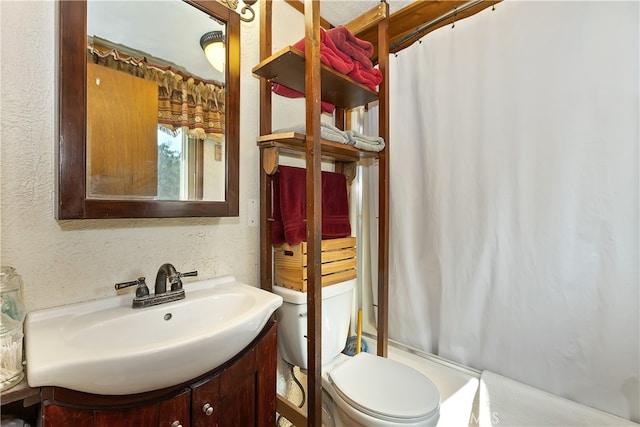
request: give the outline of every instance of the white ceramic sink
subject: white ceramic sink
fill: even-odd
[[[58,386],[89,393],[112,395],[132,394],[164,388],[190,380],[219,366],[237,354],[257,337],[271,315],[282,303],[282,297],[264,290],[240,283],[230,276],[220,278],[184,283],[186,299],[145,308],[131,308],[133,294],[111,297],[30,312],[25,319],[25,348],[28,384],[33,387]]]

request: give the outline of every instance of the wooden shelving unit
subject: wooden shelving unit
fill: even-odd
[[[321,215],[321,159],[331,158],[335,161],[336,171],[350,175],[354,169],[353,165],[363,159],[377,159],[379,163],[379,214],[377,355],[387,356],[388,327],[388,216],[389,186],[388,177],[389,129],[388,102],[388,3],[382,3],[345,26],[357,37],[361,31],[377,29],[378,66],[384,77],[377,92],[320,63],[320,13],[319,0],[304,0],[305,40],[305,52],[288,46],[273,55],[272,51],[272,0],[260,0],[260,44],[260,63],[253,68],[253,73],[260,78],[260,137],[256,140],[260,151],[261,170],[260,175],[260,279],[262,288],[271,291],[273,283],[273,252],[271,239],[272,185],[272,174],[277,171],[278,157],[282,151],[304,153],[306,161],[307,227],[307,335],[308,339],[307,410],[306,415],[295,405],[278,395],[277,411],[296,425],[321,426],[322,401],[321,380]],[[343,130],[348,109],[378,101],[379,123],[379,135],[385,140],[386,148],[380,152],[363,151],[350,146],[322,139],[320,135],[320,104],[318,99],[336,105],[335,125]],[[305,94],[306,134],[290,132],[272,134],[272,83],[278,83]]]

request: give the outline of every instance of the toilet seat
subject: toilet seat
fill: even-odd
[[[328,378],[337,394],[352,407],[366,414],[381,420],[404,423],[431,418],[439,412],[439,391],[431,381],[421,373],[413,368],[392,360],[367,353],[361,353],[331,369],[328,373]]]

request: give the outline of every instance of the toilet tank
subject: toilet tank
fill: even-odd
[[[276,312],[276,318],[279,323],[278,328],[278,347],[281,357],[286,361],[305,370],[307,369],[307,320],[307,293],[273,285],[273,292],[283,297],[284,303]],[[321,364],[326,364],[335,358],[344,349],[349,330],[355,284],[355,279],[343,282],[322,288],[322,323]]]

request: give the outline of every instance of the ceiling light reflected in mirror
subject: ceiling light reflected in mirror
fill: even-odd
[[[218,70],[219,72],[223,72],[225,64],[225,58],[226,54],[225,47],[225,40],[222,31],[212,31],[204,34],[200,40],[200,44],[204,52],[205,56],[214,69]]]

